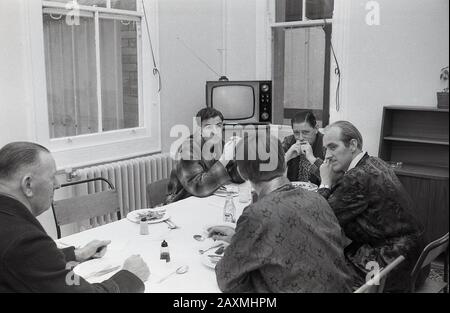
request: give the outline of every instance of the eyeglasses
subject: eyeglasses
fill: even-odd
[[[203,127],[203,131],[207,132],[211,132],[217,130],[215,129],[220,129],[220,131],[223,127],[223,124],[221,123],[217,124],[213,124],[207,125]]]

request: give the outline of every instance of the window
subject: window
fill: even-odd
[[[30,82],[32,93],[32,113],[29,120],[35,124],[35,141],[49,148],[55,158],[58,169],[80,167],[153,153],[161,152],[160,79],[157,69],[158,59],[158,0],[53,0],[49,1],[26,1],[28,12],[28,33]]]
[[[70,137],[143,126],[140,122],[139,113],[139,62],[138,39],[140,35],[140,18],[126,13],[119,14],[107,11],[108,6],[127,10],[136,8],[136,1],[114,1],[93,0],[78,2],[79,8],[53,7],[47,3],[43,10],[44,38],[49,130],[50,138]],[[91,10],[82,8],[87,5],[97,5]],[[104,7],[104,12],[96,9]],[[59,2],[71,2],[60,0]]]
[[[334,0],[276,0],[275,5],[275,21],[272,25],[273,55],[274,103],[283,103],[283,111],[279,114],[283,116],[284,124],[290,124],[290,119],[298,112],[304,110],[313,110],[320,126],[328,125],[329,120],[330,64],[332,20],[334,9]]]

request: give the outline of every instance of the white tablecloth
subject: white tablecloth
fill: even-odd
[[[194,234],[203,234],[206,225],[223,224],[223,208],[226,198],[213,195],[206,198],[191,197],[166,206],[168,214],[170,214],[172,221],[178,225],[179,229],[170,230],[166,223],[149,224],[149,235],[139,235],[140,228],[139,224],[133,223],[125,218],[121,220],[60,239],[61,243],[77,246],[82,246],[95,239],[112,241],[104,257],[106,263],[110,262],[114,265],[122,264],[125,259],[133,254],[140,254],[149,267],[151,272],[150,278],[145,284],[146,292],[178,292],[182,293],[191,292],[195,293],[220,292],[217,284],[214,270],[208,267],[202,263],[202,255],[197,251],[210,243],[208,242],[199,242],[193,239]],[[171,260],[168,264],[160,260],[160,246],[163,239],[168,242]],[[156,282],[161,278],[181,265],[189,265],[189,271],[184,274],[174,274],[168,279],[161,283]],[[234,202],[237,210],[236,218],[240,216],[243,210],[249,203],[239,203],[239,197],[235,197]],[[106,279],[113,274],[100,277],[99,281]]]

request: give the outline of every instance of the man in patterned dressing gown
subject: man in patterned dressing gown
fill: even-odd
[[[269,150],[269,159],[274,160],[275,168],[262,169],[261,165],[268,165],[257,151],[257,141],[264,145],[267,140],[251,136],[239,142],[236,155],[243,155],[243,161],[237,157],[237,162],[240,173],[250,181],[258,196],[258,201],[246,207],[237,222],[236,229],[222,226],[209,228],[209,234],[215,239],[220,239],[231,243],[226,249],[223,257],[216,266],[217,281],[221,290],[226,292],[351,292],[351,271],[347,265],[343,254],[344,238],[338,222],[327,202],[316,193],[293,187],[285,176],[286,168],[283,149],[279,139],[270,136],[266,146]],[[256,160],[249,155],[256,156]]]
[[[323,142],[326,152],[325,161],[320,170],[322,183],[318,192],[328,201],[347,237],[353,241],[345,250],[346,257],[354,266],[360,275],[362,284],[371,268],[367,263],[373,261],[377,262],[380,268],[385,266],[401,255],[407,259],[389,274],[385,287],[385,291],[405,291],[409,289],[409,275],[423,247],[422,228],[412,213],[412,204],[410,199],[394,172],[385,162],[378,158],[370,156],[362,150],[363,143],[362,136],[355,126],[346,121],[338,121],[326,127]],[[418,284],[424,280],[422,276]]]

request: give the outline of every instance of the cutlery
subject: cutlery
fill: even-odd
[[[206,249],[200,249],[198,250],[200,254],[204,254],[206,252],[211,250],[215,248],[219,248],[219,247],[223,246],[223,243],[219,243],[221,244],[217,244],[210,247]]]
[[[99,277],[107,274],[117,270],[117,269],[121,268],[121,266],[117,266],[113,267],[109,266],[101,270],[90,274],[83,278],[86,279],[87,279],[95,277]]]
[[[160,279],[157,283],[161,283],[162,282],[168,278],[172,275],[176,273],[178,274],[182,274],[186,273],[189,269],[189,266],[185,265],[178,268],[174,271],[170,273],[164,277]]]
[[[180,227],[178,226],[170,220],[169,219],[164,221],[168,226],[171,229],[177,229]]]

